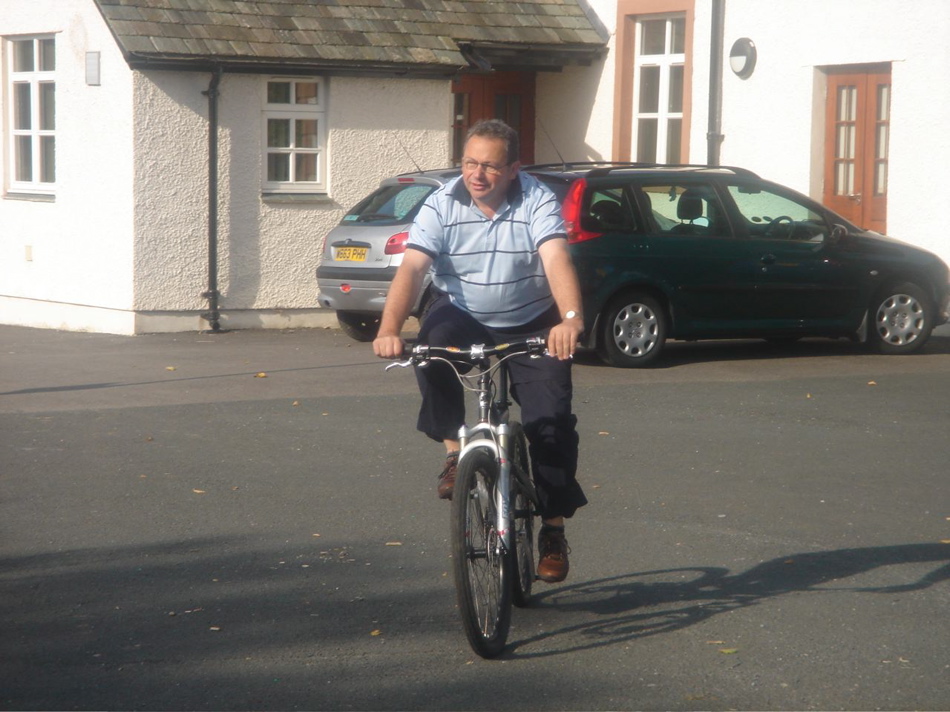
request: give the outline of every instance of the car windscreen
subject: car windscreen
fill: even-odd
[[[408,183],[396,185],[386,185],[379,188],[358,204],[343,218],[342,224],[398,224],[411,222],[427,197],[437,188],[432,184]]]

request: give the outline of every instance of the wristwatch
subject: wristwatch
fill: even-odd
[[[573,310],[568,310],[564,316],[564,319],[572,319],[578,317],[578,313],[577,312]]]

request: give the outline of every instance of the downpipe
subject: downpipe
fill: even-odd
[[[219,87],[222,76],[222,68],[216,65],[213,70],[208,89],[202,93],[208,97],[209,113],[208,160],[209,164],[208,229],[208,289],[200,295],[208,301],[208,311],[201,314],[201,318],[207,321],[211,332],[216,333],[221,331],[220,322],[218,279],[218,189],[219,185],[218,168],[218,107]]]

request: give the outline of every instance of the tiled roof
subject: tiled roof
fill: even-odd
[[[513,3],[490,0],[224,0],[95,0],[130,64],[134,66],[195,63],[252,66],[313,67],[448,72],[470,64],[483,65],[484,57],[522,56],[527,64],[542,55],[560,65],[587,60],[604,50],[606,37],[582,0],[521,0]]]

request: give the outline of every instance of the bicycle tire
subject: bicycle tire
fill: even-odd
[[[497,545],[496,506],[494,491],[498,478],[498,463],[493,453],[486,449],[476,449],[463,458],[458,467],[452,505],[452,532],[453,566],[458,606],[466,636],[473,650],[482,657],[491,658],[501,653],[506,643],[511,621],[512,587],[509,581],[512,557],[505,555]]]
[[[529,494],[530,478],[530,465],[526,439],[521,424],[517,422],[511,422],[511,428],[509,457],[512,463],[511,492],[510,498],[512,510],[511,533],[513,561],[512,592],[514,606],[523,608],[530,604],[533,583],[536,578],[534,548],[534,518],[536,514],[535,502]]]

